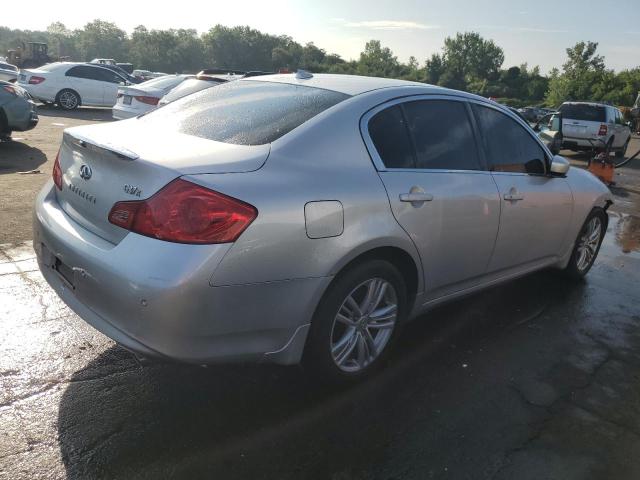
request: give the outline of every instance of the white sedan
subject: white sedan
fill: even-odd
[[[160,99],[173,89],[188,79],[195,78],[195,75],[169,75],[157,78],[135,85],[122,87],[118,89],[117,96],[117,101],[112,110],[112,115],[114,119],[122,120],[140,115],[156,108]]]
[[[18,76],[18,68],[15,66],[6,62],[0,61],[0,81],[15,82]]]
[[[55,103],[61,108],[67,110],[72,110],[81,105],[88,106],[102,106],[111,107],[115,104],[118,87],[130,84],[126,79],[116,72],[98,65],[82,63],[56,62],[34,69],[22,69],[18,78],[18,84],[29,92],[32,97],[44,102]]]

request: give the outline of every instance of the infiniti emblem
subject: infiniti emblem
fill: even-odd
[[[89,180],[91,178],[92,174],[92,170],[89,165],[83,164],[80,168],[80,177],[85,180]]]

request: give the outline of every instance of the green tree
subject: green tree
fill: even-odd
[[[86,24],[84,28],[76,33],[78,40],[77,46],[81,61],[82,60],[88,61],[96,57],[109,58],[113,58],[118,61],[122,61],[128,57],[128,38],[126,32],[117,27],[114,23],[101,20],[95,20]]]
[[[551,73],[548,91],[546,97],[546,104],[556,106],[567,100],[601,100],[605,95],[600,87],[602,83],[608,80],[611,85],[610,77],[612,73],[607,73],[604,62],[604,57],[596,54],[598,43],[582,41],[571,47],[566,49],[567,59],[562,68],[562,73],[556,70]]]
[[[382,47],[379,40],[371,40],[366,43],[364,51],[360,54],[360,58],[358,63],[357,70],[360,75],[372,76],[391,77],[396,77],[399,69],[399,63],[396,56],[394,56],[392,51],[387,47]]]

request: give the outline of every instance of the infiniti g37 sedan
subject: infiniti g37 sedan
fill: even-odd
[[[79,316],[129,350],[146,357],[164,357],[197,364],[236,361],[265,361],[304,365],[327,380],[346,381],[365,376],[382,364],[397,338],[401,325],[434,305],[546,267],[556,267],[575,279],[584,276],[593,264],[606,229],[610,192],[588,172],[573,168],[562,157],[554,157],[520,118],[496,103],[468,94],[412,82],[364,77],[300,73],[243,79],[190,95],[146,115],[116,123],[66,129],[51,180],[37,197],[34,219],[34,244],[42,273],[57,293]]]

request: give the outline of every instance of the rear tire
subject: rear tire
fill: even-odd
[[[312,321],[303,356],[303,366],[321,380],[329,383],[340,384],[352,383],[365,378],[381,367],[386,360],[398,336],[400,328],[407,314],[407,298],[405,282],[401,274],[391,263],[381,260],[373,260],[355,266],[339,275],[325,293],[317,309]]]
[[[10,141],[12,132],[9,128],[7,119],[4,111],[0,108],[0,141]]]
[[[607,218],[606,212],[600,208],[594,208],[586,219],[581,229],[575,242],[571,257],[567,266],[564,271],[571,278],[578,280],[583,278],[590,270],[598,254],[603,239],[606,232]]]
[[[629,137],[629,138],[620,150],[616,151],[615,154],[616,159],[619,160],[623,159],[626,152],[631,139],[631,137]]]
[[[81,99],[77,92],[69,89],[64,89],[57,94],[55,102],[61,109],[69,111],[74,110],[81,104]]]

